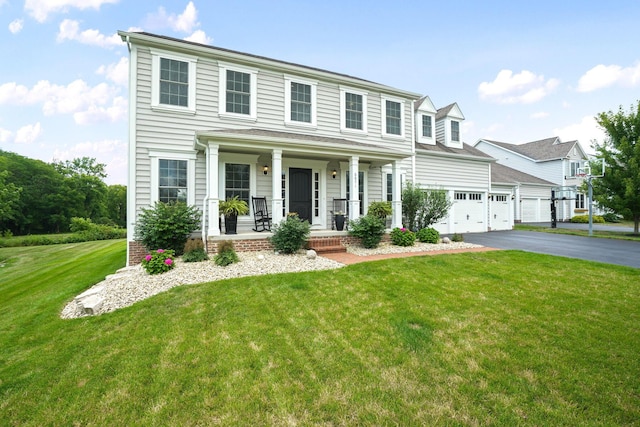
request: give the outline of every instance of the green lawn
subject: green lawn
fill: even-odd
[[[0,329],[0,425],[257,425],[541,425],[566,426],[639,425],[640,413],[640,270],[516,251],[503,251],[405,258],[359,264],[332,271],[254,277],[181,287],[104,316],[62,321],[58,315],[65,302],[124,263],[125,242],[107,241],[62,246],[0,249]]]

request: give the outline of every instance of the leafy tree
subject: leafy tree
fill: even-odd
[[[110,185],[107,189],[105,206],[107,215],[112,222],[121,227],[126,227],[126,218],[127,196],[127,188],[123,185]]]
[[[436,223],[443,218],[446,217],[453,203],[448,197],[447,193],[443,190],[429,189],[424,191],[424,197],[422,206],[418,214],[418,228],[421,229],[426,228]]]
[[[84,157],[82,158],[76,158],[71,161],[59,162],[53,163],[54,168],[65,177],[66,188],[64,193],[70,196],[75,196],[75,203],[72,203],[75,209],[72,216],[77,216],[97,220],[106,215],[105,201],[107,193],[107,186],[102,180],[107,176],[105,172],[105,164],[97,163],[95,158]]]
[[[15,184],[6,182],[9,172],[6,170],[0,172],[0,231],[2,231],[2,224],[10,220],[15,219],[18,213],[17,209],[20,198],[20,193],[22,192],[22,188],[15,185]]]
[[[611,111],[598,114],[595,118],[597,123],[603,128],[607,136],[602,143],[595,143],[595,147],[598,157],[603,158],[607,168],[604,177],[592,180],[594,199],[602,206],[617,212],[634,221],[634,234],[640,234],[639,228],[640,224],[640,100],[637,106],[631,106],[628,114],[620,107],[616,113]]]
[[[95,158],[85,157],[80,158],[75,158],[72,160],[54,162],[53,165],[59,173],[66,176],[83,175],[91,176],[103,179],[107,177],[107,175],[105,171],[106,165],[101,163],[97,163]]]

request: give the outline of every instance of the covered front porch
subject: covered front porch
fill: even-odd
[[[335,199],[344,199],[349,220],[365,214],[369,203],[374,201],[389,200],[392,206],[391,227],[402,225],[401,178],[404,172],[402,162],[412,154],[371,145],[340,139],[254,129],[201,131],[196,134],[195,148],[206,153],[206,187],[202,205],[203,217],[202,233],[206,241],[214,242],[220,238],[241,241],[258,241],[266,239],[270,232],[255,233],[252,197],[265,197],[273,224],[279,223],[288,213],[293,212],[310,223],[313,236],[347,236],[346,232],[331,230]],[[220,214],[220,202],[235,195],[249,204],[249,213],[238,218],[237,235],[225,234],[224,222]]]

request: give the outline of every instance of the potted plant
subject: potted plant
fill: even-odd
[[[248,204],[237,196],[227,199],[219,204],[219,212],[225,216],[225,230],[226,234],[237,234],[237,219],[238,215],[246,215],[249,211]]]
[[[345,222],[345,213],[342,211],[336,211],[334,214],[334,219],[336,230],[341,231],[343,231]]]

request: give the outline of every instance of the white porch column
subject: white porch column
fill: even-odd
[[[352,219],[359,218],[361,214],[360,212],[359,193],[359,157],[353,156],[350,160],[350,175],[349,179],[350,189],[349,212],[349,218]]]
[[[394,161],[392,164],[392,184],[393,188],[392,203],[392,217],[391,228],[396,228],[394,227],[402,228],[402,216],[401,187],[401,176],[398,161]]]
[[[209,170],[209,179],[208,212],[208,227],[207,236],[218,236],[221,234],[219,226],[219,162],[219,146],[216,144],[209,144],[209,163],[207,167]]]
[[[271,215],[273,224],[277,224],[281,221],[283,216],[282,213],[283,208],[282,189],[282,150],[278,150],[274,149],[272,152],[272,200]]]

